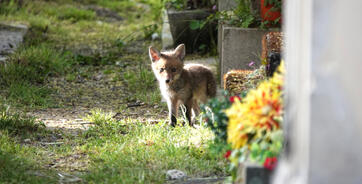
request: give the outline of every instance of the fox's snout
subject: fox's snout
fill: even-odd
[[[163,81],[167,84],[172,83],[172,81],[173,81],[175,76],[171,73],[166,72],[164,73],[160,73],[161,79],[161,81]]]

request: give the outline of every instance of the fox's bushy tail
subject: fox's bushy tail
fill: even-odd
[[[211,71],[209,73],[208,71],[207,80],[207,96],[211,97],[215,97],[217,92],[217,88],[215,79]]]

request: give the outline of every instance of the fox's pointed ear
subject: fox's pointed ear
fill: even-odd
[[[185,46],[184,44],[180,44],[179,47],[178,45],[174,52],[175,56],[179,58],[181,60],[183,60],[185,56],[186,52],[185,54]]]
[[[158,61],[160,59],[160,55],[161,55],[159,51],[158,51],[154,48],[151,46],[149,48],[149,55],[152,62]]]

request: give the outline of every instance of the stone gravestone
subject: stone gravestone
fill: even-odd
[[[1,24],[0,22],[0,62],[2,62],[6,60],[7,55],[8,55],[14,52],[19,45],[23,40],[23,38],[26,33],[28,29],[25,25],[13,25]]]
[[[223,77],[229,70],[236,69],[252,69],[247,65],[251,62],[254,62],[256,67],[261,64],[260,58],[262,49],[261,41],[264,34],[269,31],[256,28],[240,28],[223,26],[223,34],[222,36],[220,61],[221,69],[221,86],[223,86]]]
[[[287,143],[285,152],[279,165],[274,180],[274,184],[362,184],[362,99],[362,88],[361,84],[362,72],[361,52],[362,48],[362,24],[361,20],[362,14],[362,0],[351,0],[347,3],[343,1],[315,0],[304,0],[302,1],[286,1],[285,18],[286,39],[285,58],[287,66],[286,97],[287,101],[285,126]]]

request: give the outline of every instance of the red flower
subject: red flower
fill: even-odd
[[[277,158],[275,157],[270,157],[266,158],[266,159],[264,163],[264,168],[268,169],[269,170],[273,170],[275,167],[277,163]]]
[[[239,99],[237,100],[241,101],[241,98],[238,96],[231,96],[229,99],[230,102],[233,103],[235,102],[235,99]]]
[[[224,158],[228,159],[230,156],[232,151],[230,150],[229,150],[224,154]]]

